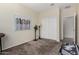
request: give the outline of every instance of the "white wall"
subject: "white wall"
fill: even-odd
[[[34,11],[27,7],[23,6],[19,4],[12,4],[8,3],[10,4],[0,4],[0,33],[4,33],[6,35],[2,40],[2,48],[5,49],[18,45],[32,40],[34,39],[34,35],[33,26],[38,23],[37,18],[37,13],[34,12]],[[31,20],[32,24],[32,29],[31,30],[17,31],[14,30],[15,26],[15,21],[14,23],[15,19],[15,17],[14,19],[15,15],[29,16],[33,17],[32,18],[32,22]]]
[[[53,7],[40,13],[39,13],[39,24],[41,24],[41,22],[43,20],[43,18],[46,18],[46,17],[55,17],[57,22],[56,23],[57,25],[56,33],[53,34],[56,34],[56,38],[55,35],[52,36],[52,39],[57,40],[57,41],[61,41],[59,40],[59,8],[56,7]],[[52,22],[53,23],[53,22]],[[52,25],[51,26],[52,26]],[[53,32],[52,32],[53,33]]]

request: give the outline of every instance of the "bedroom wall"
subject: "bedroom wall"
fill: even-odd
[[[0,4],[0,33],[4,33],[6,35],[4,36],[6,37],[2,38],[2,46],[3,50],[17,45],[30,41],[34,39],[34,33],[33,29],[34,25],[38,23],[37,18],[37,13],[31,9],[20,4],[12,4],[8,3],[10,4],[6,3],[8,4],[4,3],[6,4]],[[31,16],[32,20],[31,19],[32,25],[30,30],[17,31],[13,28],[15,28],[15,17],[14,19],[15,15],[27,16]]]

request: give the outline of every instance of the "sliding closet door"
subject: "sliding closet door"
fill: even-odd
[[[43,18],[41,24],[41,38],[52,39],[56,40],[57,38],[57,21],[55,17],[45,17],[47,18]]]

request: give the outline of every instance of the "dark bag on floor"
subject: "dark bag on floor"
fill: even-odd
[[[78,50],[79,52],[78,47],[78,46],[74,44],[71,44],[73,45],[66,43],[68,44],[64,44],[61,46],[60,53],[62,55],[78,55],[79,54]]]

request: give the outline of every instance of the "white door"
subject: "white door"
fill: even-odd
[[[73,16],[69,16],[71,17],[65,17],[63,20],[63,34],[64,38],[69,38],[73,39],[74,42],[75,40],[75,17]]]
[[[41,38],[51,39],[55,39],[56,41],[57,37],[57,22],[55,17],[45,17],[47,18],[43,18],[41,24]]]

